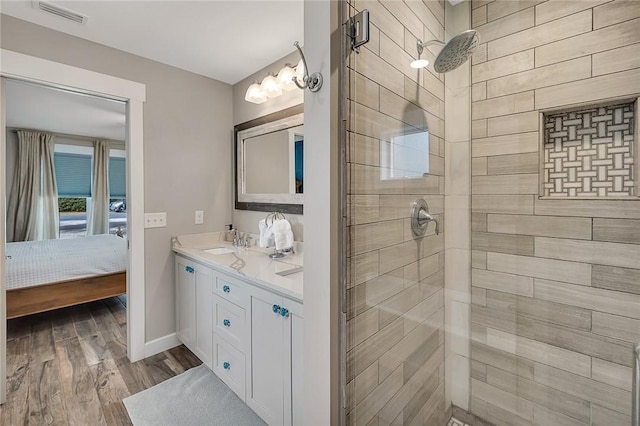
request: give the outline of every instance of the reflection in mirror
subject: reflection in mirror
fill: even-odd
[[[303,126],[294,127],[243,139],[244,148],[245,186],[245,194],[301,194],[303,186]]]
[[[236,209],[302,214],[304,182],[303,157],[304,147],[303,120],[303,106],[299,105],[236,126]]]

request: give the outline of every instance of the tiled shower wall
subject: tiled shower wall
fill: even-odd
[[[444,220],[444,86],[442,77],[429,71],[411,69],[409,64],[416,54],[416,40],[442,39],[444,35],[444,1],[356,1],[348,5],[350,15],[367,8],[371,17],[371,41],[347,57],[348,149],[347,220],[348,228],[347,319],[347,423],[360,425],[405,424],[444,425],[450,410],[445,403],[444,380],[444,234],[435,235],[432,223],[425,238],[414,239],[409,220],[410,207],[416,198],[425,198],[432,213]],[[385,167],[392,137],[424,129],[429,128],[429,174],[407,179],[388,179],[390,172]],[[434,54],[425,50],[425,56],[433,62]]]
[[[539,198],[540,146],[540,111],[594,103],[612,98],[631,99],[640,94],[640,2],[619,0],[549,1],[492,1],[472,2],[472,24],[481,34],[483,42],[472,62],[472,283],[471,412],[499,425],[630,425],[632,344],[640,340],[640,200],[556,200]]]

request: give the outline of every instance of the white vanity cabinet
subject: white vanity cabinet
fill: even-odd
[[[302,303],[280,295],[263,283],[253,282],[250,277],[220,271],[214,267],[209,267],[176,254],[176,313],[178,338],[191,350],[252,409],[269,425],[288,426],[302,424],[302,363],[303,337],[302,333],[303,307]]]
[[[210,368],[212,367],[212,350],[213,346],[212,331],[212,314],[213,284],[214,276],[212,270],[191,260],[176,255],[175,260],[176,286],[176,329],[178,339],[184,344]]]

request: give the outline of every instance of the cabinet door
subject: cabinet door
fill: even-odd
[[[176,267],[176,280],[175,284],[176,298],[176,322],[177,336],[181,342],[191,350],[195,351],[196,329],[195,283],[195,272],[194,263],[176,255],[175,269]]]
[[[286,351],[283,344],[285,322],[281,316],[282,298],[257,288],[253,288],[251,298],[251,339],[250,369],[247,378],[247,404],[270,425],[283,425],[284,415],[284,394]]]
[[[196,318],[196,346],[195,353],[208,368],[212,368],[213,340],[213,274],[211,270],[200,265],[196,265],[194,274],[195,276],[195,292],[194,299]]]
[[[295,302],[284,300],[284,306],[289,310],[289,315],[285,319],[285,338],[288,349],[289,362],[287,371],[288,375],[284,390],[285,412],[285,425],[303,425],[303,321],[303,308],[301,304]]]

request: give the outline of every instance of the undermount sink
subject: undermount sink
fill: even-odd
[[[220,255],[224,254],[233,253],[234,249],[229,248],[225,247],[219,247],[217,248],[213,248],[202,250],[206,253],[214,255]]]
[[[290,278],[294,278],[298,274],[302,274],[303,270],[303,267],[299,266],[301,267],[296,267],[282,271],[276,272],[276,276],[277,275]]]

